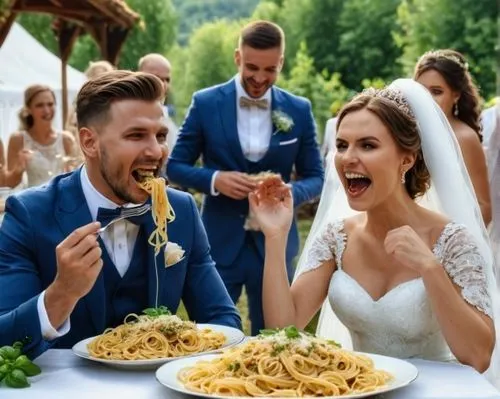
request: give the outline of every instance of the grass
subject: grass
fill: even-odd
[[[244,289],[237,305],[242,321],[243,330],[246,335],[250,335],[250,323],[248,315],[248,307],[247,296]],[[299,234],[301,246],[299,254],[302,252],[302,249],[312,224],[312,219],[300,219],[298,223]],[[316,329],[318,315],[316,315],[305,329],[313,334]],[[182,303],[181,304],[177,313],[182,319],[187,320],[188,318],[186,311]]]

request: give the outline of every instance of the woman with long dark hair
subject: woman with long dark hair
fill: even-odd
[[[485,154],[481,143],[482,139],[480,117],[480,108],[478,91],[472,79],[465,57],[457,51],[446,49],[426,52],[417,62],[414,73],[414,79],[426,87],[445,114],[457,138],[471,180],[479,203],[484,223],[488,225],[491,220],[491,203]]]

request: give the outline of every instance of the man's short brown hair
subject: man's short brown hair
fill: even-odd
[[[284,52],[285,42],[285,36],[281,27],[274,23],[268,21],[260,20],[251,22],[242,29],[239,40],[239,47],[248,46],[255,49],[262,50],[266,50],[276,48],[281,48]]]
[[[163,87],[161,81],[154,75],[148,73],[117,70],[102,74],[95,78],[87,81],[82,87],[77,95],[76,104],[77,123],[78,128],[85,127],[95,123],[101,123],[106,122],[109,115],[109,111],[113,102],[124,100],[161,101],[163,94]]]

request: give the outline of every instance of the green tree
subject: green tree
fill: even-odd
[[[464,54],[468,59],[471,73],[480,87],[482,96],[488,98],[495,94],[496,74],[498,66],[498,35],[497,31],[498,15],[498,8],[495,0],[404,0],[398,11],[398,20],[402,30],[396,37],[398,43],[403,49],[401,61],[407,74],[412,74],[416,62],[423,53],[431,49],[452,48]]]
[[[286,56],[290,67],[293,67],[295,57],[300,48],[300,43],[304,40],[307,44],[308,51],[314,62],[316,70],[321,71],[325,69],[332,73],[337,70],[339,41],[341,33],[337,22],[346,1],[347,0],[283,0],[282,13],[283,27],[287,36],[287,45]]]
[[[251,20],[267,20],[272,21],[279,24],[281,20],[281,9],[279,5],[272,1],[269,0],[265,1],[261,1],[255,9],[251,17]]]
[[[335,59],[331,65],[323,65],[318,60],[318,68],[324,68],[333,69],[339,72],[345,85],[356,90],[360,90],[362,80],[368,78],[380,78],[384,80],[391,80],[401,75],[402,69],[397,61],[402,53],[393,38],[393,32],[398,28],[397,21],[397,9],[402,0],[349,0],[345,3],[338,21],[338,30],[341,32]]]
[[[212,22],[219,19],[236,20],[249,17],[260,0],[173,0],[173,2],[179,18],[179,30],[178,43],[182,46],[187,45],[191,33],[202,25],[207,22]]]
[[[327,119],[331,118],[345,103],[355,93],[343,85],[340,79],[340,75],[337,73],[330,74],[325,70],[321,73],[317,72],[314,66],[314,60],[309,56],[306,44],[302,42],[298,51],[295,64],[291,70],[288,77],[282,76],[279,81],[279,85],[293,93],[307,98],[311,101],[315,118],[318,125],[318,133],[322,136]]]
[[[176,32],[177,22],[174,8],[172,4],[171,0],[150,0],[146,1],[138,0],[127,0],[127,4],[135,11],[141,15],[142,21],[133,28],[128,37],[122,49],[119,59],[119,67],[123,69],[135,70],[139,59],[145,54],[154,52],[164,54],[169,50],[176,40]],[[70,59],[70,63],[77,68],[85,69],[89,62],[100,58],[100,54],[93,40],[88,36],[80,39],[75,48]]]
[[[224,82],[236,73],[236,68],[234,64],[234,51],[237,45],[237,40],[241,24],[237,22],[221,21],[206,23],[193,32],[185,52],[179,50],[179,48],[172,52],[173,57],[176,105],[181,113],[189,104],[193,92],[200,89]],[[177,65],[180,60],[183,64]]]
[[[16,18],[16,22],[20,23],[33,37],[48,49],[55,54],[58,54],[58,45],[56,37],[51,28],[53,18],[46,14],[22,13]]]

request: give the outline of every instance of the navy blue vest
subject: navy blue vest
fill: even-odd
[[[263,171],[262,166],[262,162],[265,157],[265,155],[262,159],[256,162],[251,161],[247,159],[248,170],[249,174],[257,174]]]
[[[115,327],[123,323],[124,318],[130,313],[135,313],[139,314],[148,306],[148,273],[147,269],[148,265],[148,250],[151,250],[143,227],[141,226],[137,237],[130,264],[124,276],[120,276],[104,245],[102,245],[103,272],[106,302],[103,309],[105,313],[106,327]]]

